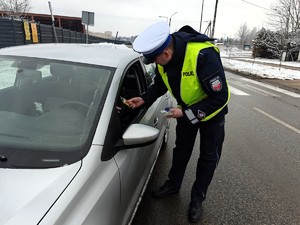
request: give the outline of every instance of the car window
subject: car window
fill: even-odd
[[[19,57],[6,57],[0,56],[0,63],[0,155],[11,155],[9,160],[7,166],[31,167],[46,167],[59,166],[72,163],[84,156],[89,148],[95,127],[94,122],[100,115],[113,74],[115,70],[114,68],[96,66],[41,59],[34,59]],[[30,157],[26,157],[29,153]]]
[[[16,72],[18,68],[15,66],[14,65],[14,60],[5,59],[0,61],[0,81],[1,79],[0,88],[1,90],[6,88],[9,87],[13,86],[15,81]]]
[[[40,71],[43,78],[47,77],[51,77],[52,75],[50,71],[50,65],[40,65],[37,67],[37,71]]]
[[[156,73],[155,72],[156,65],[155,63],[151,63],[149,64],[144,64],[146,71],[146,76],[149,86],[152,84],[153,84]]]
[[[131,66],[126,70],[125,75],[122,82],[121,81],[120,90],[120,99],[117,100],[119,109],[120,107],[119,117],[120,115],[121,124],[124,131],[131,123],[132,123],[138,119],[138,118],[141,114],[143,110],[143,108],[130,109],[127,105],[123,103],[124,99],[129,99],[134,97],[138,97],[145,91],[148,86],[146,80],[146,75],[142,72],[144,71],[139,62],[137,62]]]

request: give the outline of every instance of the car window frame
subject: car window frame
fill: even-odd
[[[109,125],[110,129],[108,129],[104,142],[103,149],[101,156],[101,160],[104,161],[110,160],[119,151],[126,148],[122,139],[123,134],[129,126],[131,124],[135,123],[139,123],[147,111],[147,109],[145,106],[141,106],[139,111],[136,115],[126,126],[127,127],[122,127],[120,117],[120,112],[118,112],[117,108],[121,103],[120,97],[122,90],[122,85],[124,84],[124,80],[126,76],[130,69],[134,68],[136,72],[136,78],[138,83],[139,91],[139,95],[145,92],[149,85],[146,78],[146,70],[143,64],[139,58],[137,58],[127,65],[122,75],[116,96],[114,107],[117,110],[113,110],[112,115],[110,119]]]

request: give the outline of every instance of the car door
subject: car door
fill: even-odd
[[[136,206],[138,200],[149,175],[158,153],[165,129],[167,123],[165,118],[160,111],[164,108],[168,106],[168,95],[161,97],[148,108],[141,107],[137,109],[133,110],[126,108],[128,106],[122,106],[128,111],[129,115],[125,115],[121,112],[119,113],[120,117],[126,117],[120,119],[122,124],[122,131],[126,130],[129,125],[133,123],[139,123],[148,125],[156,128],[161,131],[159,137],[156,142],[147,146],[123,150],[119,151],[114,157],[119,168],[121,184],[121,211],[123,211],[125,215],[124,220],[119,224],[126,224]],[[139,95],[143,93],[151,82],[151,76],[150,78],[140,61],[137,61],[129,67],[125,72],[123,82],[121,82],[120,91],[121,96],[128,99]]]

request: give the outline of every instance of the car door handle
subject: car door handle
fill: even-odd
[[[158,119],[157,116],[154,120],[153,127],[156,127],[158,123]]]
[[[165,100],[167,101],[169,98],[168,94],[165,95]]]

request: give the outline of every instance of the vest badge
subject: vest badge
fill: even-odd
[[[198,110],[197,115],[200,120],[204,119],[206,117],[206,113],[200,110]]]
[[[210,83],[211,89],[215,92],[219,92],[222,88],[223,84],[219,76],[215,77],[209,81]]]
[[[182,71],[182,76],[185,77],[187,77],[194,76],[194,72],[192,71],[184,71],[183,73]]]

